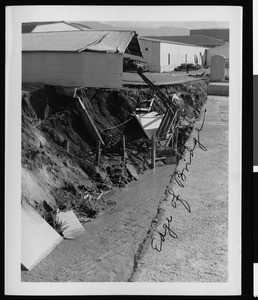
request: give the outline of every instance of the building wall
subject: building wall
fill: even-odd
[[[123,58],[122,54],[114,54],[86,52],[77,53],[53,52],[22,52],[22,81],[39,82],[56,85],[92,87],[115,88],[122,88],[122,80]]]
[[[198,60],[198,64],[202,64],[200,53],[204,56],[205,48],[201,47],[198,47],[183,45],[164,43],[160,43],[160,58],[161,56],[160,63],[160,72],[162,72],[173,71],[175,67],[179,66],[183,63],[194,63],[194,55],[196,55]],[[169,54],[170,56],[170,61],[169,58]]]
[[[229,43],[227,43],[221,46],[210,49],[207,50],[207,56],[206,60],[207,62],[207,66],[210,66],[211,64],[211,57],[214,55],[220,55],[225,56],[226,59],[230,58],[229,57]]]
[[[34,32],[41,32],[64,31],[76,31],[81,30],[72,26],[68,25],[70,24],[60,23],[56,23],[54,24],[44,24],[38,25],[31,31]]]
[[[153,41],[139,39],[140,46],[143,57],[146,60],[147,64],[147,68],[152,72],[160,72],[160,43]]]

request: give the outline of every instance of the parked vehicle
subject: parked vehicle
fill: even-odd
[[[202,66],[198,64],[189,63],[187,64],[184,63],[174,69],[174,71],[187,71],[187,69],[190,71],[197,70],[201,68],[202,68]]]
[[[124,66],[123,68],[124,72],[129,71],[137,71],[138,68],[141,68],[143,72],[147,72],[148,70],[146,64],[146,63],[138,61],[133,59],[127,58],[125,58],[124,61]]]

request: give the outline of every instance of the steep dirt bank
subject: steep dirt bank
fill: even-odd
[[[125,88],[120,90],[85,88],[80,95],[84,104],[91,116],[105,143],[102,149],[100,165],[96,166],[96,145],[84,128],[75,106],[76,99],[68,93],[60,95],[52,87],[34,86],[28,84],[23,86],[23,90],[29,92],[23,96],[22,105],[22,201],[27,201],[42,215],[53,207],[62,210],[73,208],[81,216],[91,217],[110,206],[116,204],[105,197],[105,192],[117,187],[123,187],[134,178],[122,162],[121,153],[121,137],[124,132],[126,125],[115,127],[130,119],[134,110],[142,101],[153,97],[153,91],[148,88]],[[163,92],[169,96],[176,92],[184,101],[184,113],[189,117],[196,117],[207,95],[205,82],[201,81],[161,88]],[[126,161],[134,166],[139,174],[149,168],[149,158],[150,152],[148,147],[143,148],[127,141],[126,146],[128,150]],[[154,110],[159,111],[163,104],[157,99],[154,104]],[[69,144],[69,154],[65,148],[65,144],[68,140]]]

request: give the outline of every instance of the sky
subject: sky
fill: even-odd
[[[193,22],[185,21],[139,21],[135,22],[125,21],[100,21],[103,23],[109,24],[115,26],[115,25],[119,25],[121,27],[138,27],[153,28],[164,27],[162,26],[176,27],[190,29],[211,28],[229,28],[229,24],[228,22],[224,22],[218,21],[220,22],[212,21],[214,22],[208,21],[191,21]]]
[[[95,21],[109,23],[115,21],[124,24],[125,21],[128,21],[135,25],[135,22],[143,27],[156,28],[162,26],[173,26],[183,28],[211,28],[218,27],[222,28],[229,27],[227,22],[234,10],[232,7],[210,6],[136,6],[92,6],[83,5],[85,6],[66,6],[62,5],[44,6],[35,5],[31,6],[24,6],[19,6],[9,7],[9,15],[14,12],[17,13],[18,19],[23,22],[48,21],[59,21],[63,20],[68,21]]]

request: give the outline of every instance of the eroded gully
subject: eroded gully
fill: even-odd
[[[22,271],[22,281],[37,281],[51,282],[56,281],[69,282],[109,282],[128,281],[137,265],[137,260],[142,254],[142,250],[151,226],[156,217],[159,204],[164,194],[165,189],[175,168],[174,164],[169,166],[159,167],[154,170],[150,170],[141,175],[139,180],[129,183],[126,188],[110,193],[110,200],[115,201],[116,205],[112,206],[108,211],[89,222],[84,224],[85,229],[85,233],[77,237],[73,240],[64,240],[45,258],[30,272]]]

